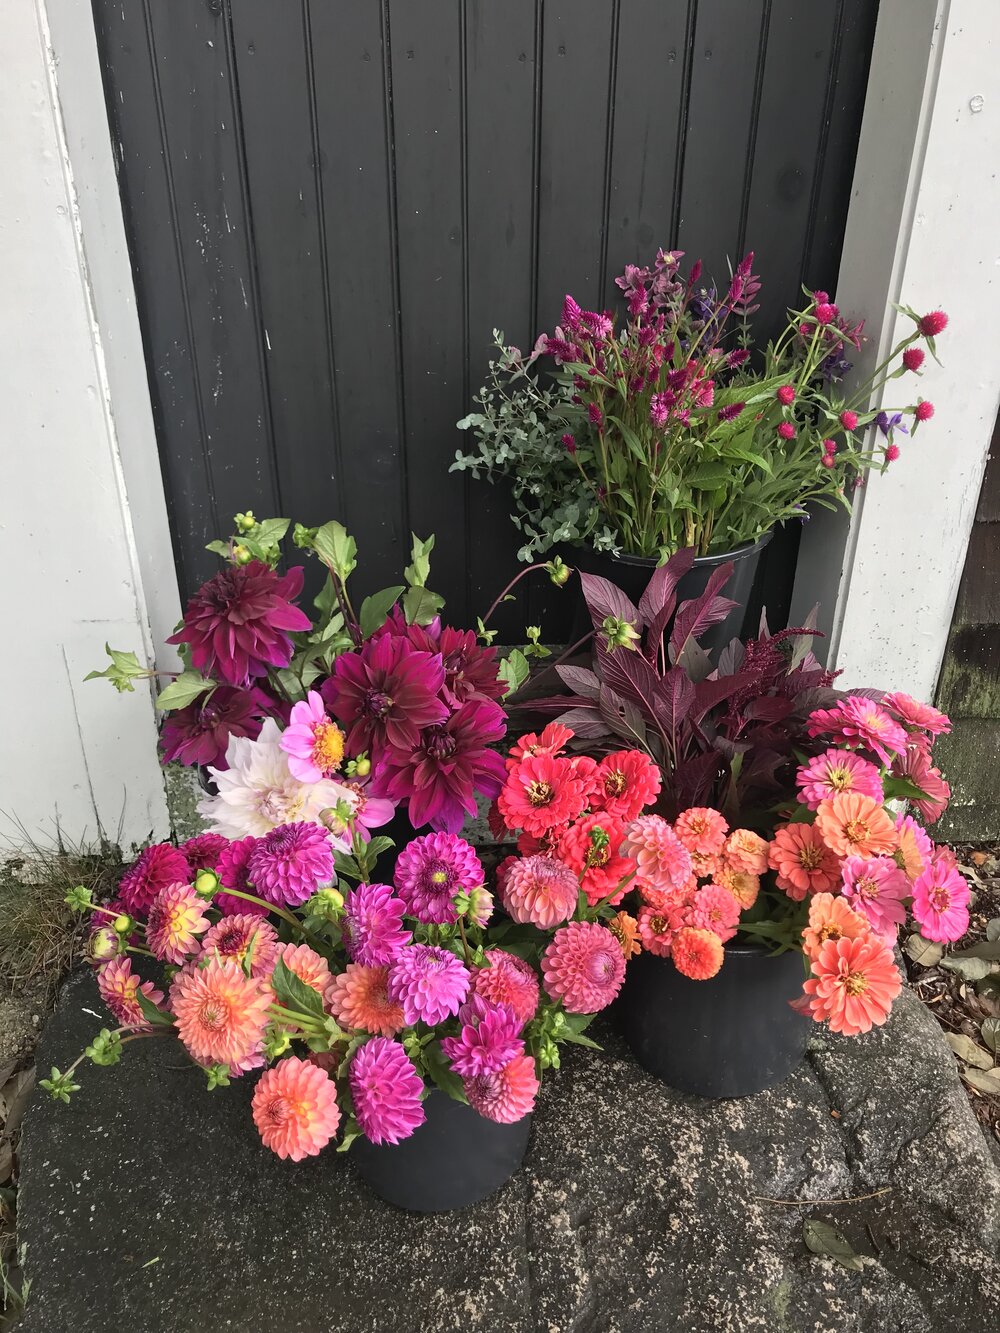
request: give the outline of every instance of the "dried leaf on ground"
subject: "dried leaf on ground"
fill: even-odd
[[[1000,1051],[1000,1017],[991,1017],[984,1020],[981,1027],[981,1036],[986,1047],[995,1055]]]
[[[994,963],[990,960],[977,957],[949,957],[941,960],[941,966],[946,969],[955,973],[967,982],[981,980],[990,974],[994,969]]]
[[[991,1069],[994,1063],[992,1055],[967,1036],[960,1033],[945,1033],[946,1039],[958,1058],[967,1064],[979,1069]]]
[[[834,1226],[808,1217],[803,1223],[803,1239],[809,1250],[818,1255],[830,1257],[850,1271],[863,1271],[863,1261],[840,1231]]]
[[[929,968],[936,966],[943,957],[944,949],[942,944],[924,939],[919,933],[914,933],[908,937],[903,947],[908,956],[916,963],[922,967]]]
[[[1000,1095],[1000,1068],[995,1067],[988,1070],[983,1070],[965,1067],[961,1071],[961,1076],[965,1082],[979,1091],[989,1095]]]

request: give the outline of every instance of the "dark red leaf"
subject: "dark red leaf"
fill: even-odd
[[[570,665],[556,666],[557,673],[562,681],[579,695],[597,701],[600,689],[600,681],[593,672],[585,668]]]
[[[608,580],[596,575],[588,574],[581,571],[579,575],[585,600],[595,628],[600,628],[604,620],[610,616],[637,626],[640,626],[640,614],[638,609],[624,593]]]
[[[695,556],[694,548],[686,548],[677,552],[664,564],[654,571],[640,599],[639,611],[649,628],[647,643],[647,654],[652,656],[656,653],[659,639],[663,635],[676,608],[676,588],[681,579],[692,567]]]
[[[728,582],[733,570],[733,562],[727,561],[712,572],[701,596],[681,604],[675,616],[670,638],[670,651],[672,660],[676,662],[689,638],[697,639],[706,629],[724,619],[737,604],[731,600],[718,595],[720,589]]]

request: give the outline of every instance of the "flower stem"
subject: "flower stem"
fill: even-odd
[[[262,906],[282,919],[291,926],[313,945],[322,949],[326,947],[326,943],[303,926],[296,917],[279,906],[245,892],[223,886],[222,890],[225,894]]]
[[[520,580],[535,570],[545,568],[545,562],[540,562],[528,566],[521,570],[511,579],[491,605],[482,620],[483,626],[487,625],[491,617],[497,608],[505,599]]]

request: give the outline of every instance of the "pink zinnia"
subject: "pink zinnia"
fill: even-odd
[[[528,962],[501,949],[488,949],[484,955],[484,965],[472,972],[472,992],[491,1002],[508,1004],[514,1011],[522,1028],[537,1012],[540,996],[540,986],[537,974]]]
[[[625,960],[616,937],[600,923],[576,921],[562,927],[558,930],[542,956],[542,969],[546,991],[552,999],[561,1000],[567,1012],[592,1013],[604,1008],[616,997],[625,973]]]
[[[519,860],[513,857],[504,862],[498,873],[498,885],[502,904],[513,920],[521,924],[530,923],[547,930],[569,919],[575,911],[578,899],[579,885],[577,878],[566,865],[552,857],[543,855],[532,855]]]
[[[891,857],[881,856],[870,858],[848,856],[842,864],[843,894],[853,910],[866,918],[875,932],[889,942],[894,941],[899,926],[906,921],[905,901],[910,897],[910,887],[906,876]]]
[[[951,942],[959,939],[968,931],[970,893],[968,884],[957,869],[952,854],[940,847],[934,854],[930,863],[914,882],[912,888],[913,897],[912,910],[924,938],[934,941]]]
[[[421,1020],[432,1027],[458,1012],[469,991],[470,973],[460,959],[444,947],[421,944],[415,944],[402,950],[391,963],[387,987],[389,998],[402,1005],[405,1020],[408,1027]]]
[[[646,905],[639,909],[637,923],[639,938],[643,949],[657,956],[670,957],[673,938],[680,925],[681,917],[667,909]]]
[[[319,887],[330,883],[334,877],[333,850],[328,832],[313,823],[303,822],[280,825],[269,831],[251,851],[247,863],[247,874],[258,896],[278,905],[299,906],[315,893]]]
[[[233,959],[253,977],[268,978],[274,968],[278,947],[277,933],[271,924],[251,912],[226,917],[211,927],[202,940],[202,957],[217,955],[223,960]]]
[[[628,827],[622,849],[622,854],[635,860],[638,878],[660,892],[669,893],[679,892],[687,885],[692,873],[691,854],[667,822],[657,815],[644,815],[634,820]]]
[[[918,328],[921,334],[926,337],[934,337],[941,333],[948,325],[948,315],[939,309],[924,315],[918,321]]]
[[[875,934],[857,938],[828,938],[810,958],[812,975],[803,985],[813,1019],[818,1022],[827,1022],[831,1030],[850,1036],[858,1035],[886,1022],[892,1004],[903,987],[890,950]]]
[[[607,899],[613,906],[620,902],[635,876],[635,863],[620,853],[624,837],[624,826],[622,821],[601,810],[579,820],[568,828],[558,841],[558,856],[579,879],[580,886],[591,906]]]
[[[181,964],[197,944],[198,936],[209,929],[210,921],[203,913],[204,902],[189,884],[179,883],[162,888],[150,905],[146,927],[146,943],[156,958],[172,964]]]
[[[219,858],[229,845],[229,840],[220,834],[207,832],[196,836],[180,844],[179,850],[184,854],[189,866],[189,875],[185,878],[192,880],[200,870],[206,869],[217,873]]]
[[[893,767],[893,773],[909,778],[925,795],[913,799],[909,802],[920,814],[926,823],[933,824],[946,811],[951,795],[950,786],[939,770],[931,764],[927,751],[921,746],[911,745],[902,760],[897,760]]]
[[[402,1006],[388,997],[388,966],[365,966],[355,963],[348,963],[345,971],[333,977],[326,993],[326,1002],[340,1025],[351,1030],[361,1030],[381,1036],[393,1036],[405,1026]]]
[[[259,840],[251,835],[228,843],[220,852],[216,868],[220,883],[225,888],[256,896],[248,876],[248,865],[251,854]],[[241,915],[266,916],[268,910],[265,904],[250,902],[233,894],[219,891],[212,897],[212,905],[225,915]]]
[[[395,896],[390,886],[379,884],[360,884],[357,888],[346,894],[343,921],[344,942],[349,956],[353,961],[369,966],[389,964],[410,940],[410,932],[404,929],[402,923],[406,905]]]
[[[443,1038],[441,1048],[455,1073],[464,1078],[474,1078],[487,1073],[496,1072],[516,1056],[524,1053],[524,1043],[519,1035],[521,1026],[511,1006],[504,1003],[494,1004],[474,994],[460,1009],[458,1016],[461,1027],[459,1036]]]
[[[288,767],[293,776],[303,783],[316,783],[333,774],[339,769],[344,756],[345,735],[328,716],[320,693],[310,690],[305,701],[301,701],[292,706],[289,724],[281,734],[280,747],[288,756]]]
[[[851,751],[829,749],[798,770],[795,780],[801,792],[800,799],[809,809],[816,810],[821,802],[845,791],[857,791],[879,802],[883,801],[883,788],[879,771],[876,766]]]
[[[945,734],[951,731],[951,723],[948,715],[928,704],[920,702],[901,691],[883,695],[882,705],[906,727],[922,730],[933,736]]]
[[[682,975],[694,980],[708,980],[718,973],[724,962],[724,951],[722,941],[713,929],[684,925],[677,931],[672,943],[671,954],[675,967]]]
[[[723,943],[736,935],[740,914],[740,905],[733,894],[719,884],[711,883],[698,890],[690,909],[690,923],[693,927],[713,931]]]
[[[601,760],[596,773],[596,792],[591,803],[593,808],[601,809],[627,823],[635,819],[645,807],[653,803],[661,790],[661,776],[659,768],[645,753],[637,750],[617,752],[607,755]]]
[[[246,976],[238,961],[211,958],[205,966],[178,973],[174,978],[170,994],[170,1003],[180,1038],[195,1061],[206,1066],[218,1063],[236,1065],[255,1053],[263,1037],[272,1000],[270,988],[263,979]]]
[[[817,710],[808,718],[807,729],[810,736],[828,734],[872,750],[886,765],[891,764],[894,756],[905,753],[907,742],[906,731],[878,704],[862,696],[854,695],[842,700],[832,710]]]
[[[528,733],[523,735],[511,746],[506,763],[508,769],[514,768],[521,759],[529,755],[544,754],[558,755],[575,734],[569,727],[557,722],[549,722],[540,733]]]
[[[129,914],[144,917],[150,905],[160,890],[173,884],[187,882],[190,875],[187,859],[181,850],[169,843],[158,843],[145,848],[136,861],[125,873],[120,882],[118,895]]]
[[[458,916],[453,900],[459,892],[467,893],[484,883],[483,867],[477,855],[469,843],[452,833],[431,833],[415,839],[406,845],[398,856],[393,876],[396,889],[409,914],[424,923],[440,924],[456,922]]]
[[[902,359],[903,364],[907,370],[914,372],[918,371],[923,364],[925,359],[925,354],[922,348],[914,347],[910,347],[903,352]]]
[[[97,982],[100,995],[118,1024],[138,1032],[149,1032],[152,1026],[145,1017],[137,997],[139,992],[153,1005],[159,1007],[164,1003],[164,995],[150,982],[143,982],[140,977],[133,973],[130,959],[126,957],[114,958],[98,969]]]
[[[411,1135],[426,1120],[422,1103],[423,1081],[400,1043],[384,1037],[375,1037],[358,1048],[350,1064],[349,1079],[356,1118],[363,1132],[371,1142],[396,1144]]]
[[[264,1144],[281,1158],[296,1161],[318,1153],[336,1135],[341,1119],[334,1082],[325,1071],[308,1061],[291,1056],[280,1061],[262,1075],[255,1088],[252,1103],[253,1118]]]
[[[540,1084],[537,1077],[534,1059],[524,1054],[515,1057],[502,1069],[465,1080],[463,1086],[470,1106],[483,1117],[495,1122],[509,1124],[521,1120],[533,1110]]]

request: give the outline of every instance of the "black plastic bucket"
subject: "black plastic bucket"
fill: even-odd
[[[626,1040],[641,1065],[675,1090],[708,1098],[744,1097],[782,1082],[802,1060],[813,1021],[791,1009],[790,1002],[801,995],[805,972],[801,954],[794,950],[773,956],[757,945],[726,946],[724,963],[718,975],[706,981],[692,980],[679,973],[670,959],[643,952],[629,963],[621,995],[621,1021]]]
[[[509,1125],[485,1119],[469,1106],[434,1088],[423,1103],[427,1119],[411,1136],[396,1145],[375,1145],[361,1136],[352,1143],[349,1155],[363,1179],[383,1200],[402,1209],[423,1214],[465,1208],[495,1193],[520,1167],[524,1158],[531,1129],[531,1115]]]

